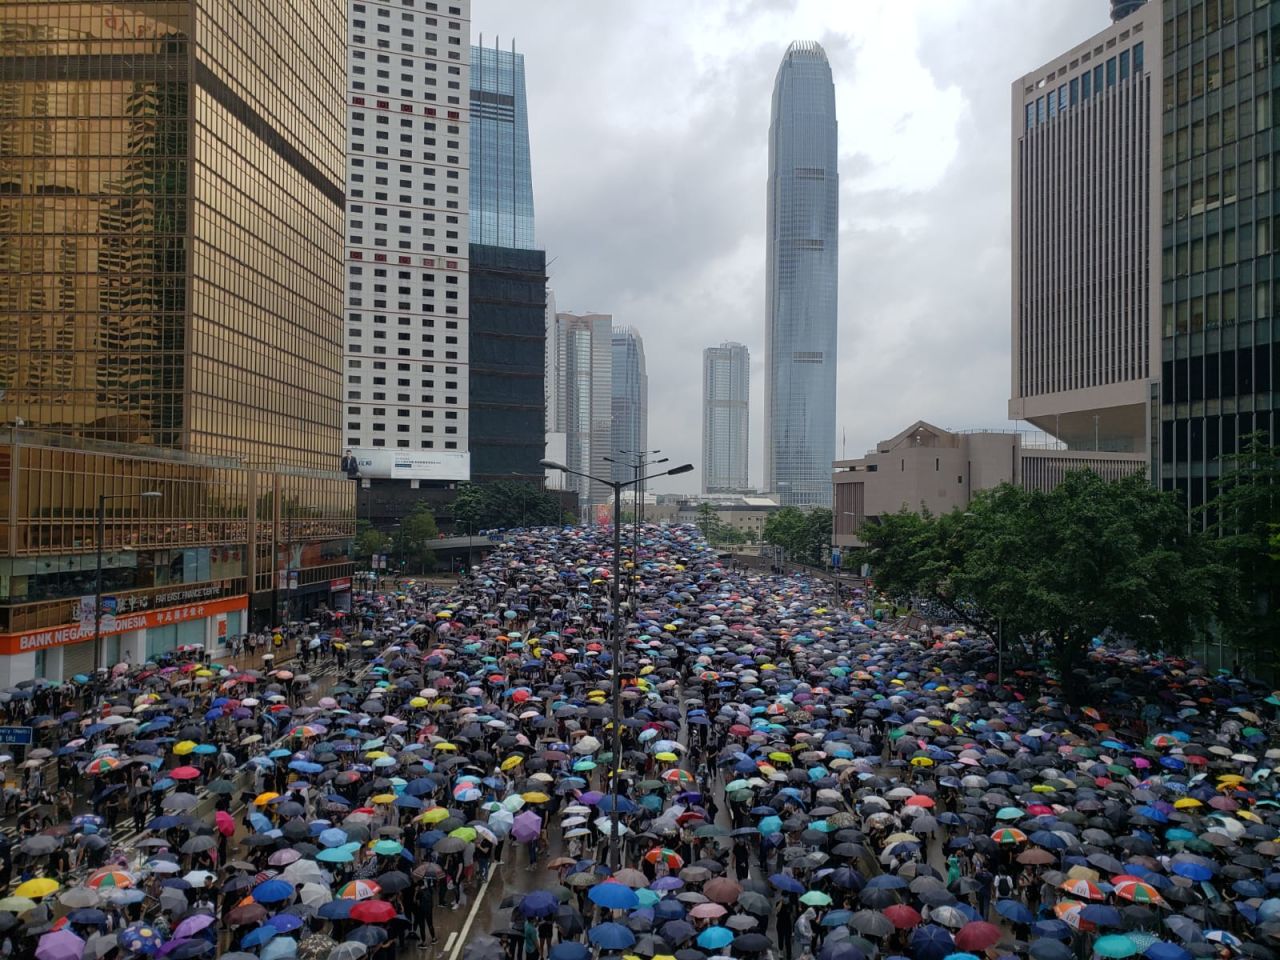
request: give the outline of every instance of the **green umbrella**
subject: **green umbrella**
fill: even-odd
[[[809,890],[800,897],[800,901],[805,904],[811,906],[829,906],[832,902],[831,897],[823,891],[815,890]]]
[[[400,854],[403,850],[403,846],[399,842],[388,839],[383,839],[376,842],[373,846],[373,850],[375,854],[392,856]]]
[[[1092,946],[1093,955],[1110,958],[1127,958],[1138,953],[1139,949],[1136,943],[1127,936],[1118,934],[1112,934],[1103,936],[1096,940]]]
[[[1026,814],[1023,810],[1016,807],[1009,806],[999,809],[994,817],[999,820],[1017,820],[1022,818]]]

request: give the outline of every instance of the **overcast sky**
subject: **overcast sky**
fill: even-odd
[[[547,251],[552,286],[560,311],[612,313],[616,323],[635,326],[645,341],[649,379],[649,442],[677,463],[693,462],[698,471],[657,486],[660,491],[701,489],[701,350],[725,340],[744,342],[751,350],[751,482],[761,484],[764,339],[765,194],[770,96],[777,66],[790,40],[818,40],[827,51],[835,81],[840,143],[840,243],[837,455],[858,456],[919,418],[947,427],[1006,427],[1009,377],[1009,137],[1011,82],[1103,28],[1109,19],[1105,0],[473,0],[473,42],[513,41],[525,56],[538,245]]]

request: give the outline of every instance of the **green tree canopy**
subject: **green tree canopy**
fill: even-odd
[[[1270,445],[1265,434],[1255,433],[1245,438],[1240,452],[1222,457],[1222,472],[1216,486],[1216,496],[1201,510],[1209,532],[1219,538],[1227,562],[1237,576],[1221,623],[1228,639],[1258,656],[1260,666],[1276,666],[1275,640],[1280,633],[1280,546],[1280,446]]]
[[[822,508],[805,511],[788,505],[767,517],[764,527],[764,541],[784,547],[789,561],[816,566],[826,566],[830,561],[830,549],[832,533],[832,511]]]
[[[1185,514],[1176,501],[1137,476],[1111,483],[1088,471],[1070,473],[1052,492],[1029,491],[1007,484],[975,496],[968,509],[940,516],[898,513],[863,531],[868,546],[862,557],[872,565],[878,587],[891,596],[929,601],[990,632],[999,623],[1006,637],[1013,637],[1041,656],[1052,656],[1065,677],[1079,661],[1094,637],[1111,634],[1147,651],[1182,649],[1212,619],[1227,575],[1213,541],[1188,527]]]
[[[721,520],[712,504],[704,502],[699,506],[697,524],[706,540],[712,544],[739,544],[745,542],[745,536],[735,528]]]
[[[428,572],[434,567],[434,542],[440,536],[433,512],[421,501],[414,507],[413,511],[403,518],[392,538],[392,552],[398,561],[402,561],[407,572],[417,573]]]
[[[454,524],[459,532],[550,525],[560,525],[563,512],[557,496],[532,484],[515,481],[503,480],[480,484],[467,484],[460,487],[450,509]]]

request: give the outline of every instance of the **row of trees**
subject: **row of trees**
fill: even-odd
[[[773,513],[767,518],[764,527],[764,541],[783,547],[788,561],[815,566],[828,566],[831,560],[830,553],[832,541],[832,510],[822,508],[804,511],[790,505]]]
[[[529,484],[512,481],[498,481],[484,484],[467,484],[461,487],[449,507],[455,535],[474,534],[486,530],[561,524],[566,521],[559,499],[553,494]],[[358,565],[367,568],[371,557],[376,554],[387,554],[408,573],[423,573],[433,569],[435,562],[434,546],[440,535],[435,515],[425,503],[418,503],[390,534],[374,529],[368,521],[358,521],[353,556]]]
[[[1271,641],[1280,625],[1280,555],[1271,544],[1280,518],[1280,451],[1253,437],[1243,452],[1226,460],[1217,498],[1191,521],[1176,498],[1155,489],[1143,476],[1110,483],[1089,472],[1072,473],[1051,492],[1028,491],[1008,484],[975,496],[967,509],[940,516],[901,511],[863,529],[867,546],[855,559],[871,563],[878,589],[894,598],[928,602],[963,620],[1041,656],[1051,656],[1064,677],[1079,663],[1093,637],[1112,635],[1147,651],[1178,651],[1210,629],[1257,653],[1262,668],[1275,664]]]

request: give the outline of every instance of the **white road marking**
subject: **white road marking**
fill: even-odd
[[[450,955],[450,960],[457,960],[466,942],[467,936],[483,902],[489,886],[497,870],[491,869],[488,877],[476,895],[474,902],[466,921],[458,937],[458,941],[453,951]]]

